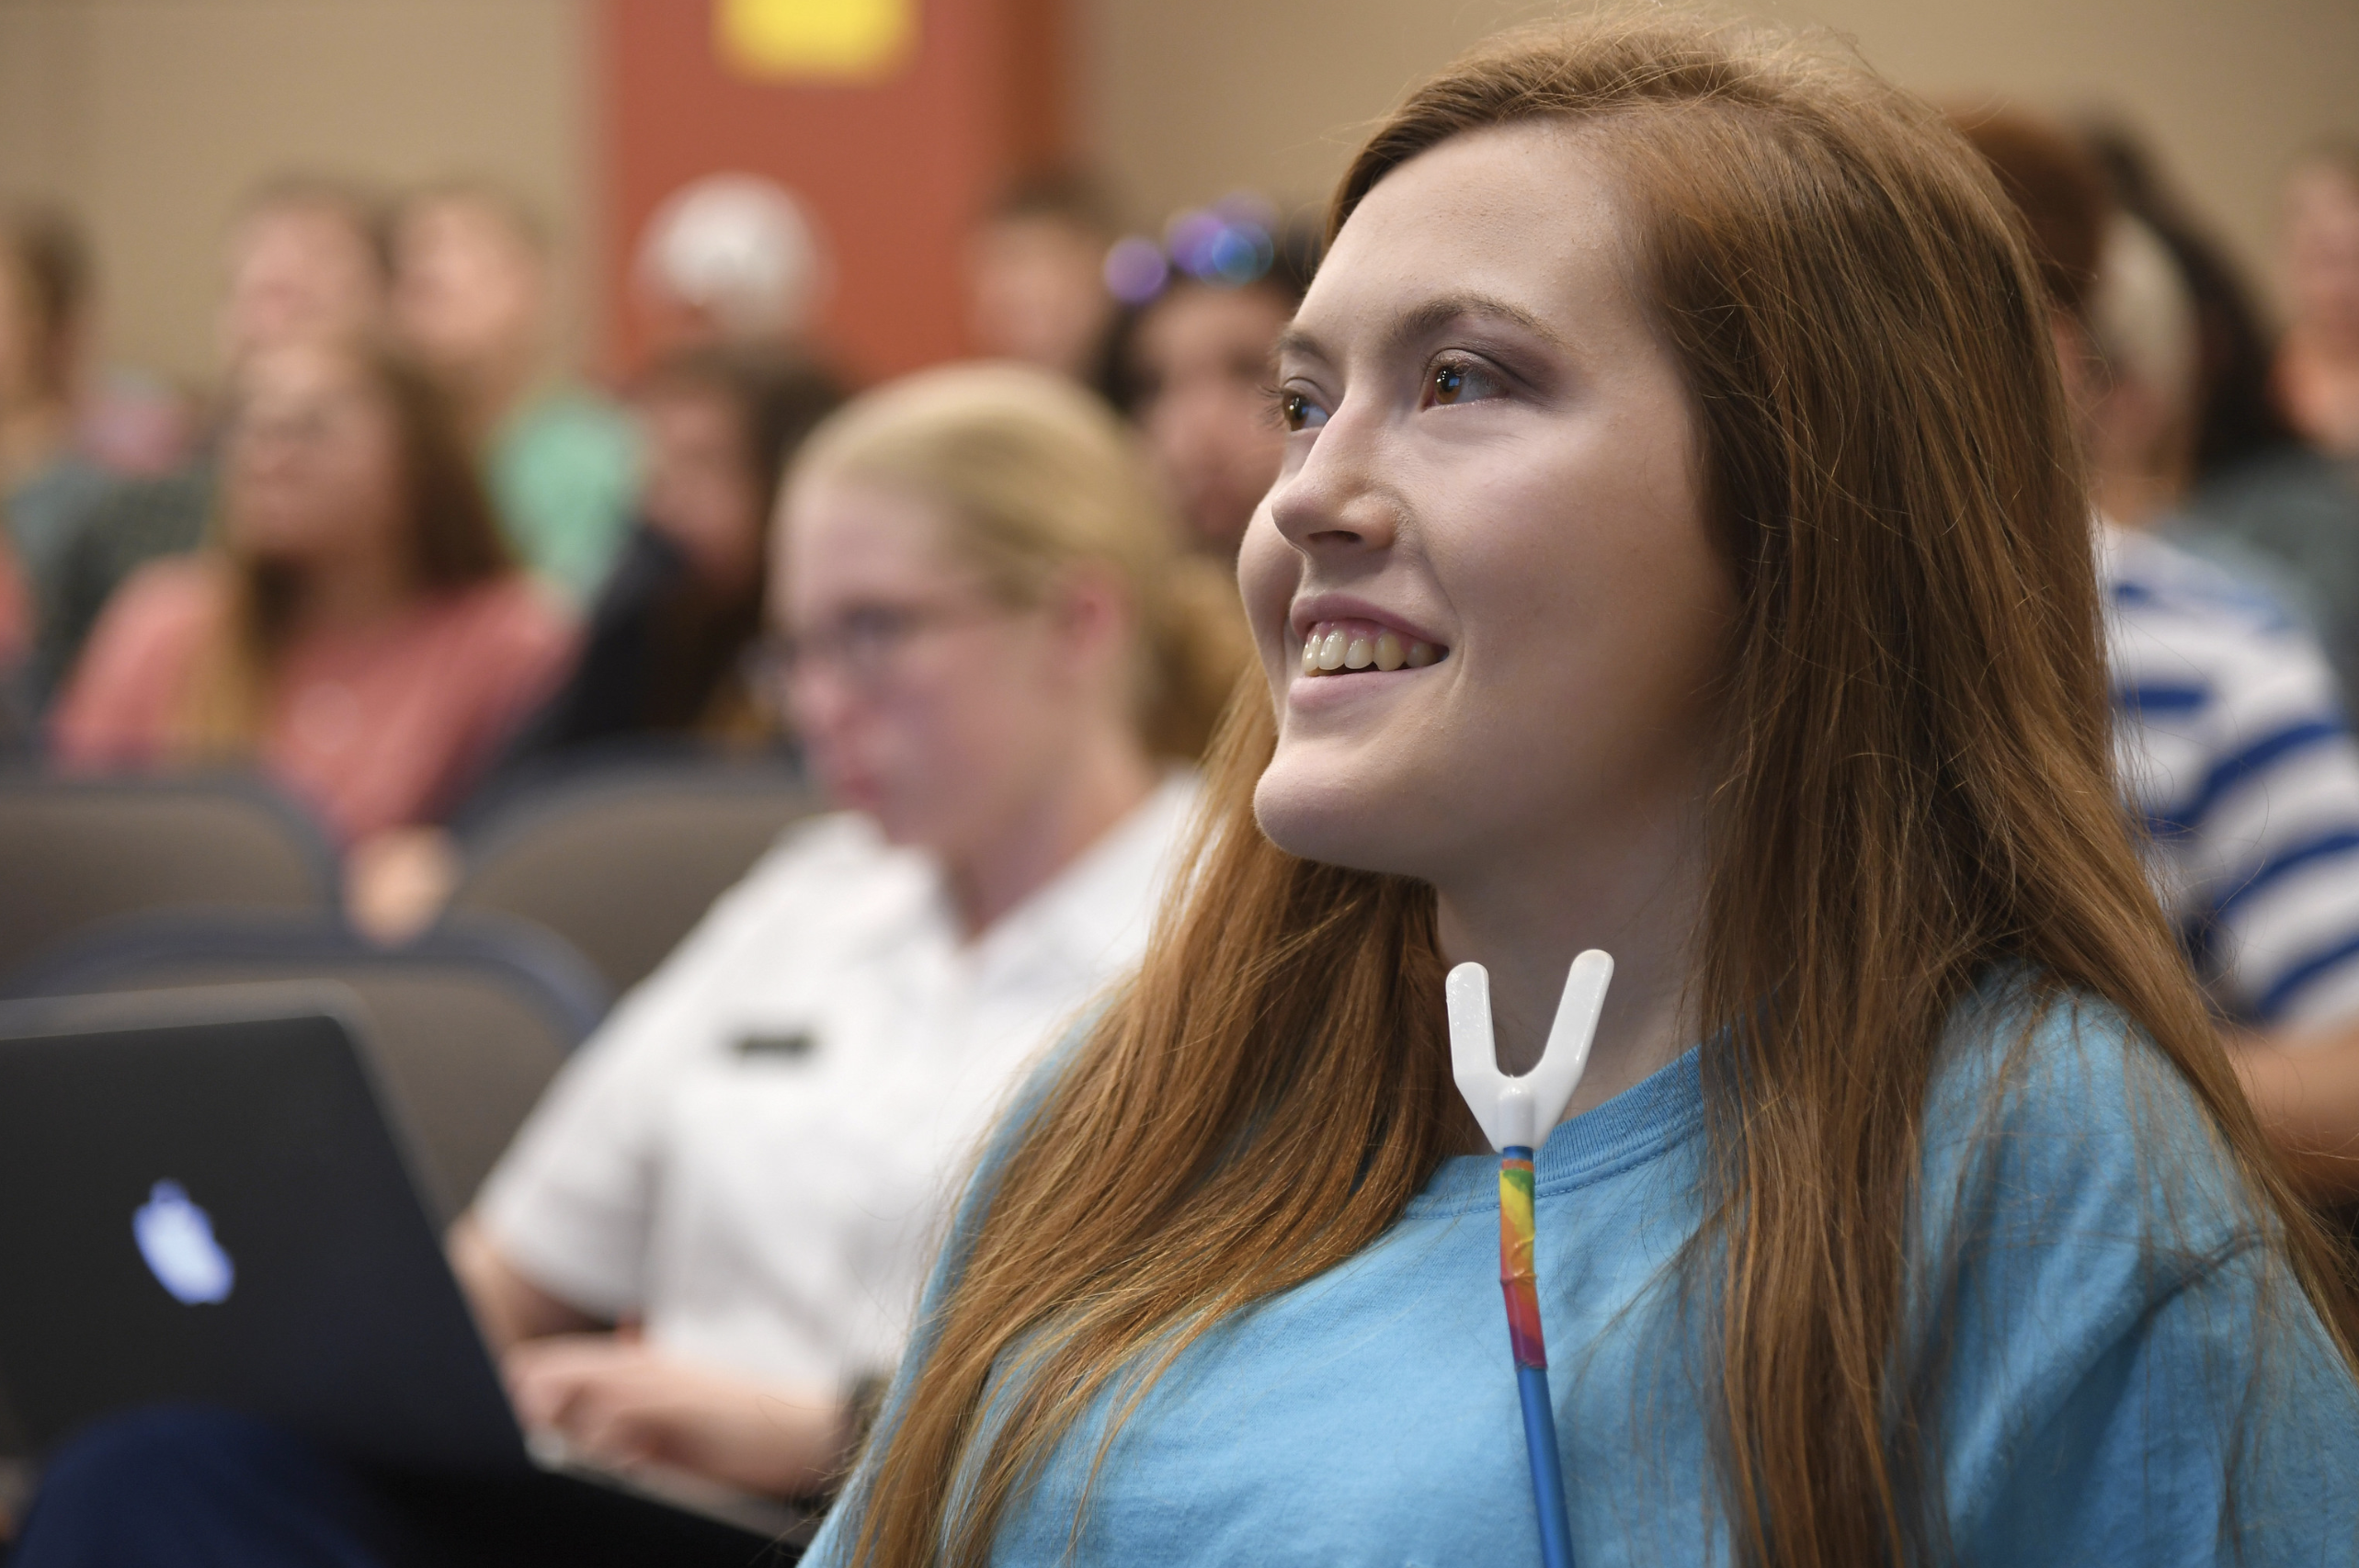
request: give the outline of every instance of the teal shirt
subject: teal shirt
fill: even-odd
[[[2314,1315],[2290,1287],[2263,1310],[2273,1254],[2235,1221],[2226,1161],[2189,1093],[2158,1055],[2099,1006],[2058,1006],[2035,1024],[1991,990],[1960,1010],[1926,1111],[1923,1199],[1912,1237],[1910,1359],[1941,1346],[1950,1370],[1936,1409],[1943,1523],[1956,1561],[1988,1563],[2359,1563],[2359,1397]],[[1539,1549],[1499,1285],[1496,1158],[1450,1158],[1386,1235],[1342,1266],[1224,1323],[1181,1356],[1123,1428],[1098,1475],[1078,1542],[1071,1535],[1077,1494],[1103,1431],[1102,1409],[1055,1453],[1038,1489],[1009,1514],[993,1557],[999,1563],[1536,1565]],[[1709,1455],[1704,1393],[1717,1335],[1709,1308],[1682,1308],[1673,1262],[1698,1226],[1704,1104],[1696,1052],[1556,1131],[1536,1158],[1538,1274],[1576,1559],[1582,1566],[1730,1562]],[[843,1562],[851,1503],[839,1510],[810,1550],[812,1565]],[[928,1306],[957,1267],[971,1218],[954,1233]],[[2022,1072],[2000,1077],[2007,1049],[2027,1039]]]
[[[583,605],[595,597],[629,527],[639,484],[636,427],[623,411],[580,390],[562,389],[543,393],[520,408],[502,426],[488,456],[486,479],[512,549],[526,566]]]
[[[45,708],[66,672],[67,660],[74,646],[69,626],[70,581],[74,555],[92,522],[124,487],[118,478],[86,460],[69,454],[56,459],[0,496],[0,517],[21,570],[33,617],[34,649],[27,669],[21,672],[23,704],[29,713]]]

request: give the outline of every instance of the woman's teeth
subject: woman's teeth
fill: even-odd
[[[1385,672],[1424,667],[1437,662],[1446,651],[1422,640],[1407,639],[1392,631],[1363,623],[1321,623],[1311,630],[1302,650],[1302,672],[1305,676],[1373,669]]]

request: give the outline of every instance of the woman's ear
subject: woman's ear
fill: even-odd
[[[1077,562],[1060,572],[1044,603],[1064,665],[1077,674],[1118,665],[1133,639],[1137,613],[1134,597],[1117,572],[1100,562]]]

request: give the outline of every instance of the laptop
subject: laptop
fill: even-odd
[[[601,1472],[521,1434],[421,1197],[408,1140],[363,1048],[356,1005],[334,986],[240,986],[0,1008],[0,1250],[10,1283],[0,1294],[0,1397],[35,1452],[108,1414],[157,1403],[201,1403],[251,1413],[388,1473],[433,1478],[545,1478],[531,1484],[579,1488],[606,1517],[634,1510],[744,1549],[735,1562],[816,1528],[805,1513],[669,1471]]]

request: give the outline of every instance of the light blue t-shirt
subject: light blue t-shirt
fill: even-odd
[[[2359,1562],[2359,1395],[2291,1283],[2262,1311],[2274,1254],[2239,1227],[2223,1155],[2182,1083],[2103,1007],[2059,1006],[2033,1028],[1994,984],[1960,1010],[1928,1105],[1923,1198],[1912,1243],[1912,1346],[1944,1352],[1949,1372],[1937,1416],[1948,1551],[1964,1562],[2018,1564],[2237,1561],[2227,1518],[2254,1568]],[[1347,1263],[1219,1325],[1177,1360],[1123,1428],[1097,1477],[1077,1541],[1075,1502],[1104,1427],[1085,1421],[1004,1522],[995,1563],[1537,1565],[1538,1542],[1499,1289],[1495,1157],[1449,1158],[1390,1232]],[[1693,1052],[1555,1131],[1536,1158],[1538,1273],[1576,1558],[1584,1566],[1729,1562],[1701,1387],[1717,1348],[1715,1313],[1683,1295],[1674,1260],[1697,1230],[1704,1102]],[[853,1501],[822,1531],[806,1562],[841,1563]],[[929,1302],[961,1258],[955,1235]],[[1999,1069],[2020,1044],[2021,1072]]]

